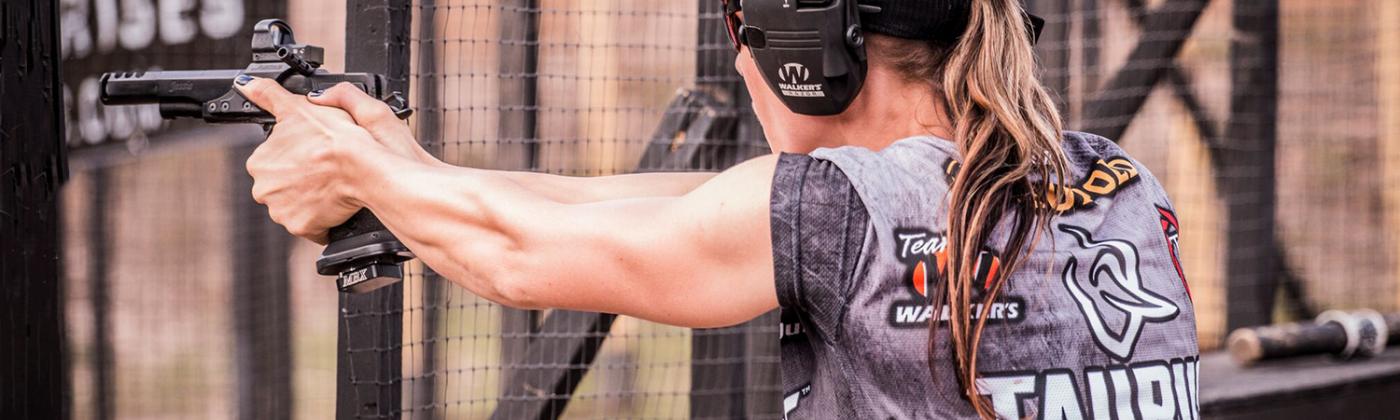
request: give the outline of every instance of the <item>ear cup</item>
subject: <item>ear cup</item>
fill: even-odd
[[[841,114],[852,103],[863,86],[867,66],[863,33],[855,0],[827,0],[823,2],[790,2],[768,1],[750,2],[744,5],[744,24],[739,35],[751,54],[764,81],[789,110],[798,114],[820,116]]]

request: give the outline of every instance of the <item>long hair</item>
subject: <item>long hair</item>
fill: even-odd
[[[967,29],[957,41],[946,43],[913,41],[881,37],[872,52],[906,78],[932,81],[936,96],[947,109],[954,138],[963,160],[950,182],[946,275],[930,298],[933,305],[948,305],[948,338],[960,389],[982,418],[996,418],[991,402],[981,396],[977,387],[978,348],[991,305],[1056,214],[1049,202],[1068,175],[1068,163],[1060,144],[1062,121],[1050,96],[1038,80],[1027,16],[1017,0],[972,0]],[[1010,231],[1001,253],[1002,262],[988,280],[981,298],[981,313],[973,314],[974,291],[978,257],[994,230],[1004,218],[1011,218]],[[931,375],[936,375],[937,343],[940,316],[930,317],[927,361]]]

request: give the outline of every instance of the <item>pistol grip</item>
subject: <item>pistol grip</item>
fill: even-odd
[[[414,257],[411,251],[401,242],[367,209],[362,209],[345,223],[332,228],[329,233],[329,244],[317,260],[317,271],[323,275],[337,275],[337,287],[343,292],[356,293],[365,293],[402,280],[401,263]]]

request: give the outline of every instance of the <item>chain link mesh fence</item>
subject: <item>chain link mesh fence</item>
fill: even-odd
[[[1400,75],[1400,5],[1387,0],[1245,2],[1224,0],[1028,0],[1028,8],[1048,21],[1037,52],[1071,128],[1110,135],[1166,184],[1180,218],[1182,261],[1193,293],[1203,351],[1218,349],[1231,326],[1308,317],[1322,309],[1368,307],[1390,312],[1400,308]],[[165,14],[162,2],[64,1],[64,54],[73,178],[63,192],[68,338],[73,411],[76,418],[326,418],[335,414],[337,383],[336,349],[335,297],[330,281],[311,272],[316,246],[287,238],[248,204],[240,160],[259,136],[257,129],[202,129],[153,119],[151,109],[98,107],[91,77],[106,70],[236,68],[246,65],[248,30],[256,19],[287,14],[301,41],[325,46],[332,71],[344,70],[341,54],[361,47],[344,44],[348,10],[339,2],[229,0],[204,2],[185,13]],[[441,159],[459,165],[587,177],[661,170],[718,170],[767,150],[737,75],[715,0],[417,0],[407,8],[412,21],[397,39],[410,53],[407,82],[417,138]],[[518,311],[481,300],[413,262],[400,305],[361,316],[402,316],[402,337],[393,346],[352,348],[357,354],[400,353],[397,373],[373,384],[402,392],[395,414],[405,418],[516,418],[527,410],[558,410],[566,418],[777,417],[777,320],[770,315],[736,328],[693,331],[626,318],[551,311]],[[188,16],[213,16],[236,7],[243,17],[235,32]],[[511,386],[548,378],[570,386],[523,393]],[[192,36],[162,22],[199,22]]]

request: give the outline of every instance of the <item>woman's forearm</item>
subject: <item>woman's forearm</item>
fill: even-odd
[[[521,187],[500,172],[428,164],[401,157],[348,157],[340,169],[357,176],[342,183],[352,205],[367,207],[422,261],[449,280],[488,300],[519,308],[552,308],[623,314],[677,325],[715,327],[748,319],[776,306],[768,223],[769,184],[776,161],[772,156],[742,164],[683,195],[627,198],[583,203],[562,203]]]
[[[631,198],[654,197],[672,197],[686,194],[716,175],[714,172],[674,173],[645,173],[590,177],[573,177],[531,172],[478,170],[488,172],[495,176],[510,180],[521,187],[559,203],[572,204]]]
[[[521,238],[511,222],[521,220],[538,220],[546,215],[536,214],[556,202],[518,186],[501,171],[489,171],[435,164],[396,157],[369,159],[351,156],[346,164],[353,173],[362,174],[347,182],[347,194],[375,213],[386,226],[426,264],[445,277],[478,295],[496,302],[519,305],[512,293],[498,281],[513,268]]]

